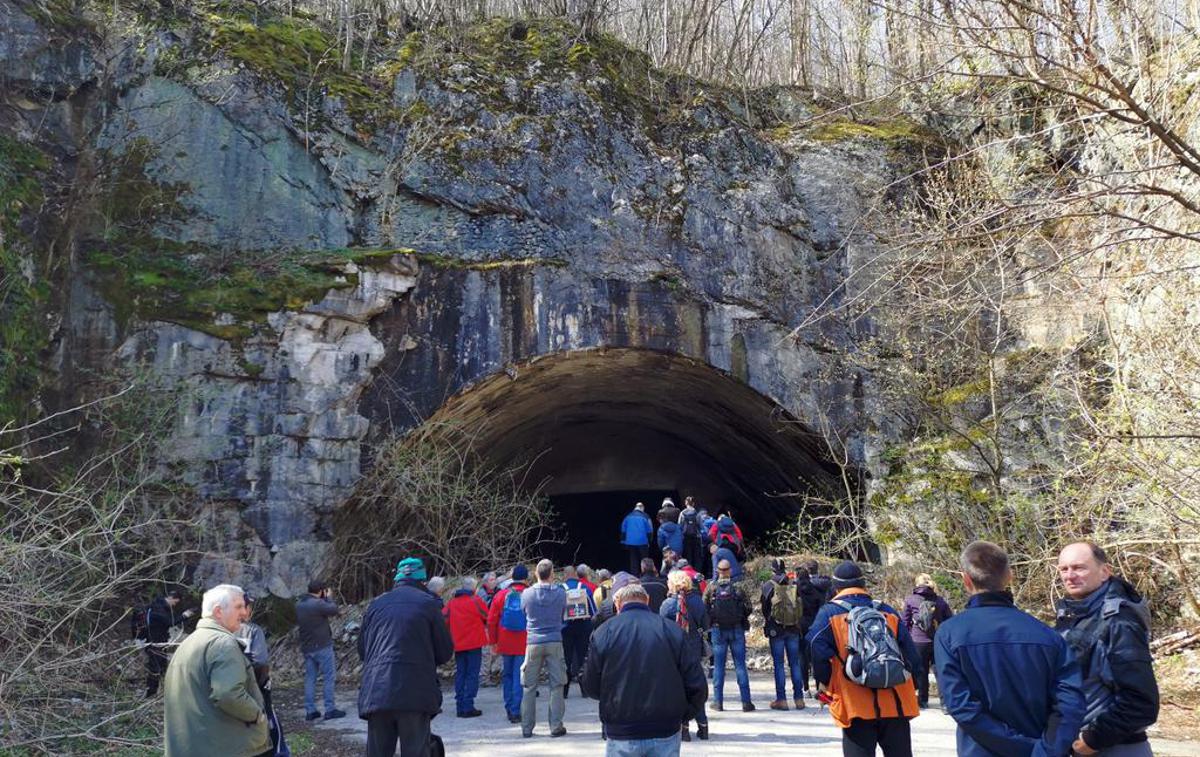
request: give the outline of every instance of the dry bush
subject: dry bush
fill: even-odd
[[[400,437],[390,439],[378,447],[369,472],[363,477],[349,503],[335,516],[332,564],[327,572],[345,595],[356,602],[391,588],[395,563],[405,555],[424,558],[430,575],[472,575],[513,564],[528,556],[534,544],[552,539],[552,510],[540,492],[540,483],[527,481],[528,464],[500,470],[487,463],[475,448],[475,436],[463,428],[445,424],[427,424]]]
[[[0,617],[0,752],[7,754],[156,753],[160,747],[161,701],[143,699],[144,654],[128,638],[129,602],[170,571],[181,572],[183,553],[174,543],[191,525],[175,516],[185,505],[185,496],[162,482],[155,460],[155,434],[174,410],[170,397],[151,397],[139,388],[23,426],[0,429],[0,593],[5,599]],[[93,452],[85,455],[70,446],[86,444]],[[125,682],[131,673],[137,684]]]

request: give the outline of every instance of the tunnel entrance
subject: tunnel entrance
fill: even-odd
[[[653,518],[662,500],[668,496],[674,501],[681,501],[675,490],[628,490],[552,495],[549,500],[554,512],[560,538],[547,544],[543,551],[556,565],[585,563],[596,568],[625,569],[628,562],[627,554],[620,542],[620,524],[638,501],[644,503],[648,514]],[[661,558],[656,546],[651,552],[651,556]]]
[[[542,545],[555,561],[586,562],[594,567],[624,568],[628,562],[619,537],[620,522],[637,501],[644,501],[652,519],[665,495],[680,505],[689,494],[712,513],[731,512],[751,543],[769,533],[784,519],[800,513],[811,496],[831,497],[843,492],[841,472],[823,457],[824,442],[776,403],[730,375],[703,362],[676,354],[637,349],[598,349],[556,354],[513,366],[466,389],[446,402],[430,420],[450,421],[479,429],[476,447],[496,469],[527,467],[524,479],[536,483],[549,498],[560,523],[559,544]]]

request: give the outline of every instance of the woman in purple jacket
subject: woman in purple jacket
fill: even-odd
[[[920,574],[916,577],[914,590],[905,600],[902,616],[924,665],[924,673],[917,678],[918,702],[921,708],[928,707],[929,689],[929,676],[933,668],[933,642],[937,627],[952,616],[953,612],[944,599],[936,593],[932,577],[928,574]]]

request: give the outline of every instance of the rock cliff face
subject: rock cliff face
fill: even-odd
[[[211,502],[221,546],[201,565],[201,577],[234,578],[285,596],[298,591],[322,559],[333,512],[357,480],[364,443],[375,435],[412,427],[502,375],[517,389],[537,360],[579,351],[598,380],[575,386],[586,423],[637,424],[719,467],[745,454],[727,494],[741,505],[772,492],[826,489],[833,480],[811,431],[830,428],[847,439],[852,465],[867,468],[890,431],[870,399],[872,377],[844,360],[869,323],[840,321],[836,304],[855,295],[846,278],[873,255],[872,219],[887,214],[914,130],[842,129],[836,141],[800,126],[816,106],[804,93],[780,90],[744,97],[653,71],[640,57],[605,40],[579,41],[554,24],[490,23],[470,32],[460,51],[412,35],[368,75],[350,82],[283,61],[289,46],[315,44],[290,21],[252,23],[241,17],[108,18],[103,38],[90,22],[69,29],[24,3],[0,0],[0,65],[5,70],[3,130],[53,156],[64,218],[42,218],[42,227],[69,227],[72,256],[61,324],[54,337],[58,382],[69,386],[89,366],[147,366],[158,381],[182,390],[180,421],[164,457]],[[662,354],[689,366],[617,402],[623,373],[603,368],[606,354]],[[750,389],[792,429],[776,436],[761,418],[754,442],[723,447],[753,403],[711,381]],[[553,380],[504,399],[538,413],[537,393],[557,391]],[[753,471],[775,457],[793,461],[764,484]],[[498,438],[518,431],[523,419],[500,414]],[[689,440],[688,416],[704,416],[704,430]]]

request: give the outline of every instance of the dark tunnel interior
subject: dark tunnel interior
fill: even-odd
[[[553,559],[619,569],[628,563],[620,543],[620,522],[639,500],[653,518],[665,495],[680,505],[689,494],[712,512],[731,511],[751,543],[771,532],[782,520],[801,512],[805,496],[836,491],[837,470],[821,457],[822,442],[768,398],[729,375],[696,360],[672,354],[636,349],[599,349],[553,355],[526,363],[476,384],[450,399],[434,417],[479,429],[476,447],[490,464],[506,468],[529,465],[527,481],[539,483],[557,514],[556,543],[544,543],[540,552]]]

